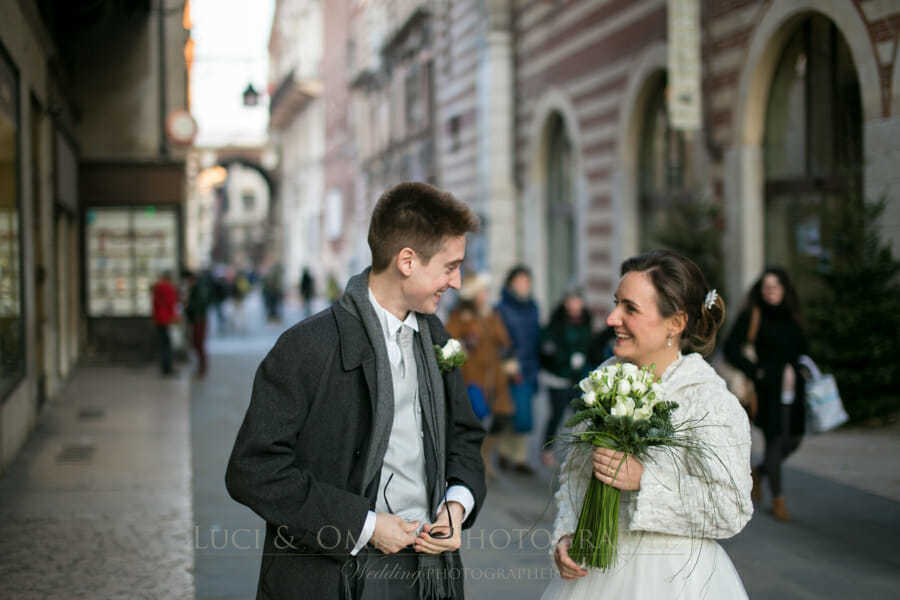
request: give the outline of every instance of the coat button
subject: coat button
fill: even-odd
[[[357,448],[354,452],[354,456],[358,458],[361,454],[361,451],[358,449]]]

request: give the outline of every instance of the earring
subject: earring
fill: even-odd
[[[670,333],[669,336],[667,338],[667,347],[672,347],[672,336]]]

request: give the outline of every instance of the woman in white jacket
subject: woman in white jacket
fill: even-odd
[[[654,368],[661,381],[664,397],[680,405],[673,415],[673,423],[693,422],[690,433],[707,451],[701,459],[684,456],[683,451],[654,447],[643,462],[629,455],[618,470],[624,454],[599,447],[585,457],[573,449],[562,468],[556,500],[559,512],[554,525],[554,559],[562,579],[553,581],[543,595],[543,600],[697,598],[738,600],[747,597],[739,576],[724,550],[714,540],[734,536],[746,525],[752,515],[749,422],[737,399],[728,392],[723,381],[702,357],[714,348],[716,332],[724,320],[726,306],[715,290],[710,290],[701,271],[691,260],[669,251],[654,251],[623,262],[615,307],[606,321],[616,331],[615,357],[608,362],[628,362]],[[590,476],[622,490],[619,518],[618,558],[610,570],[584,569],[573,561],[568,552]]]

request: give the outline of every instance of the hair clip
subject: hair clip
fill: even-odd
[[[706,296],[704,301],[704,305],[708,311],[711,309],[715,303],[718,296],[716,288],[708,292]]]

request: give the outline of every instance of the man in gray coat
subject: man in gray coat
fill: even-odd
[[[435,313],[442,292],[459,286],[467,233],[477,231],[478,221],[468,207],[449,194],[422,183],[403,183],[383,193],[374,210],[368,236],[373,266],[352,278],[338,303],[287,330],[262,362],[256,374],[250,404],[233,449],[226,476],[229,494],[265,519],[267,527],[257,598],[389,599],[463,598],[462,567],[459,556],[460,530],[471,526],[486,497],[480,448],[484,432],[472,412],[459,370],[439,360],[435,346],[444,346],[449,337]]]

